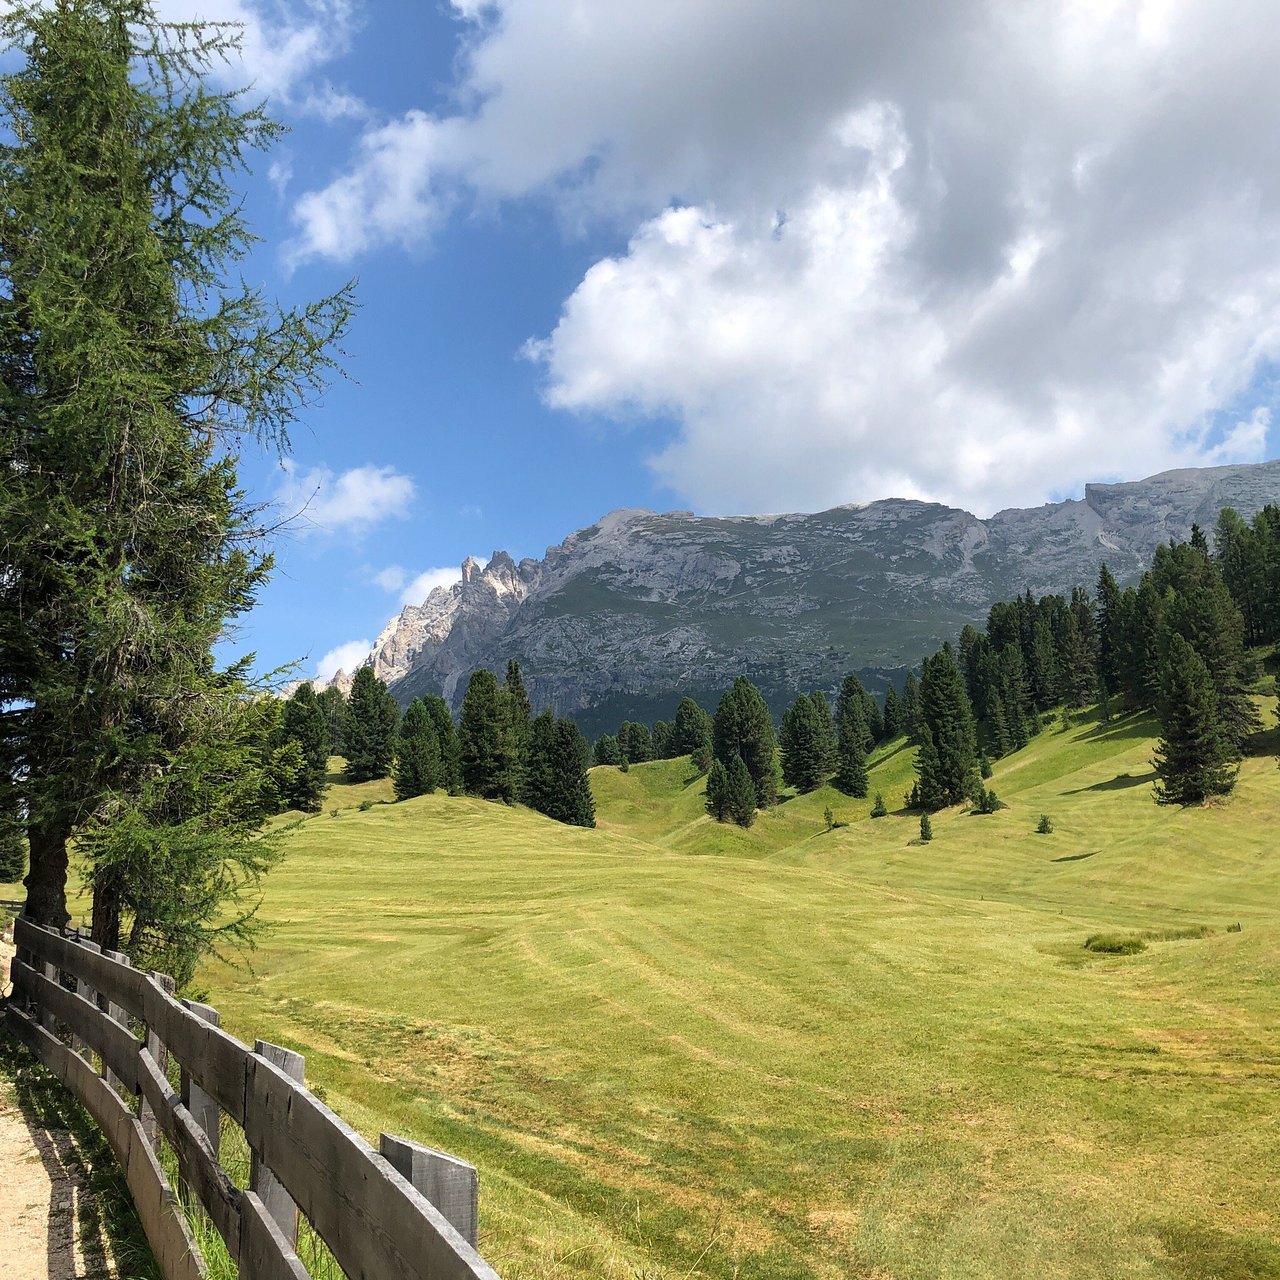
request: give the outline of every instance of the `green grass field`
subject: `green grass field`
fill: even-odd
[[[600,829],[569,830],[524,810],[440,796],[391,805],[385,785],[333,789],[323,814],[304,821],[269,884],[263,910],[274,929],[247,973],[215,965],[202,978],[231,1029],[298,1048],[331,1105],[370,1136],[385,1128],[459,1153],[481,1169],[482,1250],[507,1280],[524,1278],[1113,1277],[1237,1280],[1280,1275],[1280,856],[1275,847],[1280,775],[1273,757],[1246,760],[1236,796],[1219,809],[1171,810],[1152,803],[1150,723],[1130,720],[1047,731],[1025,751],[997,765],[993,785],[1010,807],[986,818],[951,810],[935,817],[933,842],[920,845],[914,815],[868,819],[869,804],[826,791],[788,799],[746,831],[710,823],[687,761],[594,771]],[[911,779],[911,754],[901,747],[876,757],[871,782],[895,809]],[[1093,934],[1140,935],[1147,949],[1125,956],[1084,949]],[[821,814],[828,803],[845,826],[827,833]],[[1054,819],[1053,835],[1034,834],[1041,812]]]

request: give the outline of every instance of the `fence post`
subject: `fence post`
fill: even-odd
[[[76,988],[77,994],[95,1004],[97,1003],[96,992],[85,979],[76,974]],[[80,1037],[73,1035],[73,1051],[78,1052],[85,1061],[92,1063],[94,1054],[90,1045]],[[87,938],[80,936],[78,931],[76,940],[79,946],[93,952],[101,952],[100,946]]]
[[[41,1026],[56,1036],[58,1032],[58,1022],[54,1015],[42,1006],[39,1011],[39,1019]],[[57,966],[47,961],[42,961],[39,965],[39,971],[50,981],[56,984],[61,984],[61,973]],[[63,936],[71,936],[69,930],[62,930]]]
[[[475,1167],[455,1157],[409,1140],[382,1133],[380,1137],[380,1154],[432,1204],[473,1248],[478,1244],[478,1174]]]
[[[109,1000],[105,1000],[106,1012],[111,1019],[128,1028],[129,1020],[127,1012],[124,1008]],[[131,960],[123,953],[109,950],[105,950],[101,953],[107,958],[127,967],[131,965]],[[103,1077],[109,1087],[117,1091],[121,1082],[104,1063]]]
[[[155,1152],[160,1150],[160,1133],[158,1121],[150,1104],[144,1096],[140,1101],[139,1120],[148,1143]],[[168,1057],[167,1048],[153,1029],[148,1026],[146,1034],[145,1047],[156,1064],[161,1075],[167,1075]],[[167,995],[172,995],[176,987],[174,979],[168,975],[153,970],[151,977]]]
[[[207,1137],[215,1157],[220,1154],[220,1112],[217,1102],[197,1084],[191,1078],[185,1065],[180,1064],[180,1099]],[[220,1025],[220,1013],[212,1006],[185,999],[181,1002],[187,1009],[198,1017],[216,1027]]]
[[[298,1210],[297,1205],[273,1173],[262,1162],[256,1152],[252,1152],[250,1189],[258,1196],[270,1217],[276,1222],[287,1241],[296,1248],[298,1234]],[[254,1052],[279,1069],[290,1079],[302,1084],[304,1077],[304,1057],[297,1053],[261,1040],[256,1040]]]

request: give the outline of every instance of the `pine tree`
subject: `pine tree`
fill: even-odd
[[[506,722],[512,766],[512,785],[515,798],[522,799],[525,789],[525,775],[528,765],[532,712],[531,705],[517,661],[513,658],[508,660],[502,692],[506,715]]]
[[[589,758],[589,747],[573,720],[563,717],[555,723],[552,744],[552,776],[554,780],[554,798],[547,812],[550,817],[567,824],[590,828],[595,827],[595,809],[588,776]]]
[[[460,746],[456,728],[448,705],[441,696],[425,694],[421,699],[434,727],[440,763],[438,786],[452,794],[458,794],[462,790]]]
[[[838,741],[831,706],[823,692],[815,691],[809,695],[814,709],[819,751],[820,773],[825,777],[836,769],[838,762]]]
[[[0,822],[0,883],[17,883],[25,873],[27,862],[26,845],[22,835],[21,826],[14,815]]]
[[[705,811],[718,822],[724,822],[728,815],[728,772],[723,762],[719,759],[713,759],[707,775],[705,790]]]
[[[971,792],[977,775],[977,741],[972,713],[961,676],[949,646],[945,647],[926,662],[920,690],[924,740],[918,753],[917,766],[920,801],[924,809],[933,810],[957,803]]]
[[[712,716],[690,698],[685,696],[678,705],[673,724],[672,754],[679,756],[683,755],[696,756],[700,754],[710,755],[712,744]]]
[[[921,813],[920,824],[920,839],[925,842],[931,841],[933,837],[933,829],[929,812]]]
[[[326,785],[330,738],[328,719],[310,683],[303,683],[284,704],[281,710],[273,747],[278,748],[289,742],[297,742],[301,758],[280,797],[286,807],[309,813],[320,812]]]
[[[805,695],[800,695],[784,715],[779,738],[781,748],[783,781],[801,793],[812,791],[823,783],[825,776],[826,741],[819,713],[813,701]]]
[[[598,765],[620,765],[622,761],[622,756],[617,738],[613,735],[604,734],[597,739],[593,749],[594,762]]]
[[[921,718],[919,686],[914,671],[908,671],[904,684],[902,699],[902,726],[910,741],[917,746],[921,743]]]
[[[1125,623],[1121,592],[1108,566],[1103,562],[1099,572],[1097,593],[1098,674],[1101,690],[1105,696],[1113,697],[1122,690]]]
[[[329,733],[329,743],[328,750],[330,755],[344,755],[345,749],[344,738],[346,714],[346,700],[338,686],[330,685],[317,694],[317,700],[325,715]]]
[[[728,817],[739,826],[749,828],[754,822],[757,805],[757,789],[747,766],[741,756],[734,755],[729,763],[725,791],[725,807]]]
[[[1231,745],[1219,719],[1219,700],[1208,668],[1188,642],[1175,632],[1169,636],[1161,668],[1159,714],[1162,732],[1153,763],[1157,771],[1156,797],[1161,804],[1196,804],[1214,796],[1228,794],[1234,787],[1236,775]]]
[[[885,695],[883,712],[884,736],[886,741],[892,741],[903,733],[903,719],[900,701],[895,687],[890,683]]]
[[[1043,613],[1037,613],[1032,626],[1030,655],[1027,666],[1034,707],[1042,711],[1054,705],[1058,686],[1058,665],[1052,633],[1048,619]]]
[[[509,704],[493,673],[481,667],[472,674],[464,697],[458,729],[462,788],[466,793],[511,804],[519,798],[519,772],[510,725]]]
[[[740,676],[722,698],[713,721],[713,748],[715,756],[730,770],[734,754],[741,757],[755,785],[757,807],[766,808],[776,803],[777,791],[776,739],[771,716],[761,694],[747,678]]]
[[[394,791],[398,801],[432,793],[439,784],[441,777],[441,758],[436,729],[431,713],[420,699],[414,699],[407,708],[398,729],[393,777]]]
[[[347,753],[346,776],[353,784],[389,777],[395,755],[398,708],[385,683],[377,678],[370,666],[364,666],[356,673],[348,699],[344,736]]]
[[[5,559],[0,581],[0,707],[30,839],[27,916],[58,928],[64,923],[68,840],[89,857],[95,937],[104,946],[177,947],[183,969],[195,953],[248,936],[252,921],[234,903],[261,872],[271,840],[255,846],[250,832],[262,816],[264,719],[242,663],[220,672],[211,653],[226,621],[248,609],[271,564],[252,550],[259,529],[236,479],[235,453],[242,437],[283,448],[300,406],[332,366],[329,343],[346,326],[347,296],[277,316],[255,292],[224,286],[223,275],[252,242],[231,184],[248,154],[278,132],[258,110],[242,110],[243,97],[207,91],[202,74],[236,42],[225,28],[164,29],[148,0],[68,0],[57,5],[11,4],[4,27],[10,71],[1,78],[0,346],[5,406],[0,418],[0,541]],[[160,898],[170,890],[190,901],[184,922]]]
[[[539,812],[551,816],[556,805],[557,787],[555,754],[556,748],[556,718],[550,710],[544,710],[534,717],[531,726],[529,752],[525,781],[525,804]]]

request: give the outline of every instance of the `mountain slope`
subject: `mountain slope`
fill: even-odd
[[[1084,499],[1000,512],[986,520],[937,504],[895,499],[814,514],[720,518],[619,510],[549,549],[544,559],[516,562],[500,551],[485,568],[468,559],[459,585],[435,590],[423,605],[407,608],[382,634],[370,660],[403,704],[421,692],[442,692],[456,707],[470,672],[481,665],[500,670],[510,656],[519,659],[535,703],[573,714],[590,734],[628,715],[649,719],[668,714],[685,693],[711,703],[734,673],[747,673],[777,708],[801,688],[832,688],[847,670],[859,670],[872,688],[953,637],[963,623],[982,619],[991,603],[1030,589],[1040,593],[1093,584],[1104,560],[1122,582],[1136,577],[1162,541],[1188,536],[1193,521],[1210,528],[1224,505],[1249,515],[1280,496],[1279,462],[1168,472],[1136,483],[1088,485]]]

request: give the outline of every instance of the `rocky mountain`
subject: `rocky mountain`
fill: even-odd
[[[1254,465],[1171,471],[1134,483],[1087,485],[1084,499],[1000,512],[986,520],[940,504],[891,499],[812,514],[719,518],[641,510],[618,510],[548,550],[542,561],[496,554],[485,568],[468,558],[460,584],[434,590],[421,605],[408,607],[383,630],[369,660],[403,704],[422,692],[440,692],[457,708],[471,671],[483,665],[500,671],[510,656],[519,659],[535,705],[574,715],[589,734],[624,719],[667,716],[686,693],[711,706],[735,674],[746,673],[779,708],[801,689],[831,689],[852,669],[874,688],[955,636],[963,623],[982,621],[991,603],[1031,588],[1036,594],[1093,585],[1104,560],[1122,582],[1137,578],[1159,542],[1188,536],[1193,521],[1210,530],[1223,505],[1247,515],[1280,498],[1280,461]]]

